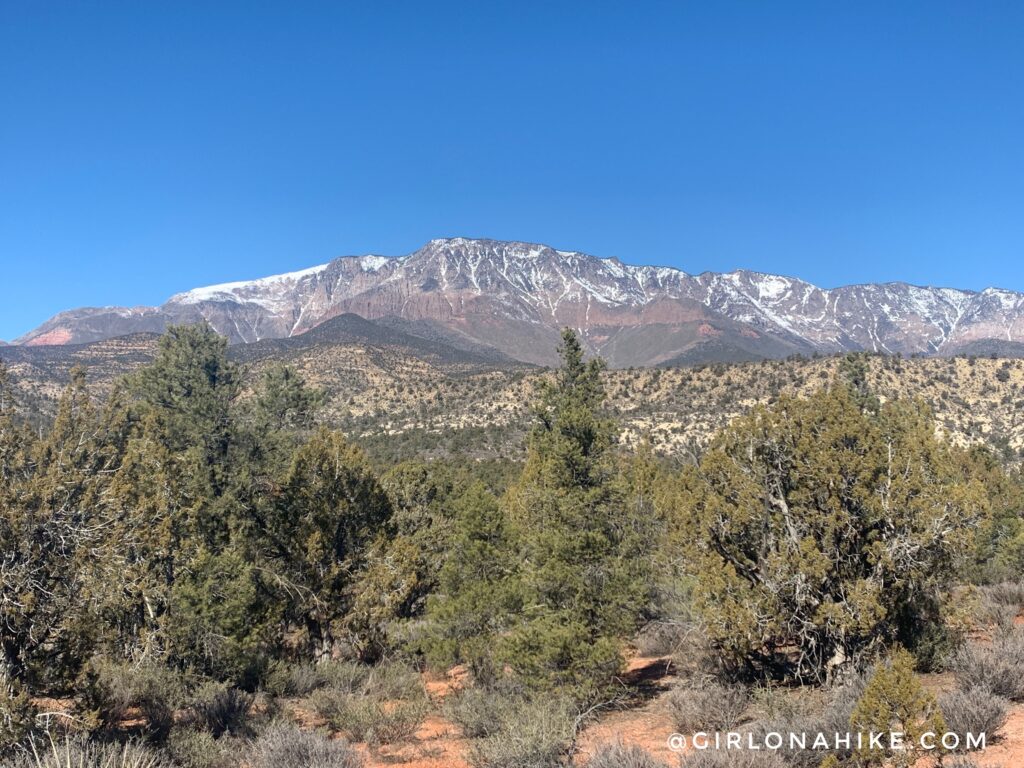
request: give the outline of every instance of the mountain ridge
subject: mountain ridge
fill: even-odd
[[[170,323],[205,321],[235,344],[295,337],[338,315],[350,314],[385,323],[405,323],[448,340],[534,364],[550,364],[561,326],[577,328],[591,352],[604,355],[612,366],[662,365],[680,361],[769,358],[800,354],[864,351],[947,356],[978,345],[1018,354],[1024,339],[1024,294],[992,287],[980,291],[922,286],[900,281],[821,288],[799,278],[741,269],[726,273],[704,272],[694,275],[673,267],[626,264],[614,257],[601,258],[535,243],[466,238],[441,238],[403,256],[343,256],[314,267],[256,279],[216,284],[174,294],[160,307],[113,307],[66,310],[13,342],[24,345],[83,343],[141,331],[160,332]]]

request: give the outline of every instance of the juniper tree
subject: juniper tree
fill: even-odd
[[[119,620],[140,653],[155,652],[201,668],[213,663],[205,651],[210,644],[195,642],[195,633],[204,629],[210,638],[224,634],[224,625],[207,625],[196,618],[217,613],[201,609],[186,594],[194,591],[194,583],[211,578],[202,569],[217,562],[217,556],[236,547],[232,532],[239,527],[239,518],[248,512],[238,492],[240,468],[233,452],[237,437],[233,408],[238,392],[238,371],[227,359],[226,341],[205,325],[171,327],[160,340],[154,361],[129,378],[122,402],[127,414],[110,414],[123,428],[124,455],[111,478],[109,497],[121,513],[116,535],[124,561],[126,605]],[[249,580],[251,573],[233,573],[231,579]],[[174,607],[181,611],[186,605],[196,609],[177,617]],[[260,626],[259,616],[249,613],[253,626]],[[189,635],[177,631],[181,624],[189,625]],[[204,597],[212,602],[222,598],[216,593]]]
[[[901,768],[915,764],[919,755],[914,751],[921,748],[924,734],[930,734],[923,746],[934,745],[941,754],[940,739],[946,731],[946,726],[935,697],[925,689],[914,674],[914,658],[905,650],[897,649],[890,657],[877,665],[851,714],[851,733],[860,734],[861,746],[854,750],[854,760],[858,766],[890,765]],[[889,736],[893,733],[900,733],[906,749],[891,749]],[[872,748],[870,739],[873,734],[884,734],[883,749]]]
[[[380,538],[370,552],[366,569],[355,586],[353,604],[346,626],[356,646],[365,658],[372,659],[393,651],[401,644],[406,625],[423,614],[429,596],[437,589],[440,572],[447,558],[451,545],[452,519],[461,497],[466,491],[464,481],[443,462],[405,461],[387,471],[380,480],[392,507],[387,536]]]
[[[304,445],[297,450],[273,507],[265,532],[265,556],[269,571],[265,578],[285,603],[284,619],[304,629],[311,653],[318,659],[329,659],[335,639],[337,624],[350,610],[352,588],[365,567],[370,546],[385,531],[392,512],[387,497],[361,452],[337,432],[321,429]]]
[[[722,659],[737,672],[809,680],[822,680],[841,667],[867,660],[898,639],[913,650],[925,637],[932,645],[941,633],[955,575],[970,544],[972,530],[985,513],[983,490],[963,471],[955,449],[937,440],[928,408],[918,403],[889,402],[875,415],[865,411],[860,395],[841,384],[804,400],[785,396],[772,407],[759,407],[737,420],[716,439],[696,468],[686,471],[675,501],[676,529],[691,577],[696,581],[697,608]]]
[[[117,586],[116,571],[106,544],[111,518],[101,499],[104,466],[97,433],[97,421],[85,388],[84,372],[77,368],[59,403],[57,415],[49,432],[43,438],[30,440],[28,432],[19,431],[5,414],[0,417],[0,434],[7,445],[1,452],[15,459],[7,460],[3,488],[0,492],[0,677],[31,684],[43,682],[60,687],[72,680],[92,647],[98,610],[107,589]]]

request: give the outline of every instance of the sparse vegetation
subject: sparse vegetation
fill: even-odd
[[[365,760],[344,741],[330,740],[320,734],[301,730],[293,726],[274,725],[261,732],[251,747],[251,768],[362,768]]]
[[[726,685],[713,681],[708,681],[696,687],[681,686],[671,690],[667,700],[667,705],[676,729],[682,733],[707,732],[731,730],[740,724],[750,704],[750,692],[741,685]]]

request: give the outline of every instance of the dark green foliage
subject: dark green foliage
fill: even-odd
[[[300,432],[311,429],[314,425],[316,413],[324,398],[323,393],[309,388],[299,374],[291,367],[284,365],[276,365],[266,369],[256,398],[255,411],[255,422],[259,433]]]
[[[429,629],[423,643],[429,659],[435,666],[444,667],[457,663],[467,663],[477,681],[490,682],[497,674],[493,640],[508,627],[519,603],[512,580],[518,566],[512,539],[497,499],[479,482],[457,501],[449,554],[439,576],[440,588],[429,604]]]
[[[0,416],[0,553],[0,688],[11,678],[33,685],[64,686],[73,681],[86,657],[101,607],[109,597],[107,584],[116,578],[117,564],[111,542],[103,536],[111,523],[112,514],[101,495],[103,473],[109,471],[82,373],[79,369],[62,397],[56,419],[47,435],[36,439],[8,414]]]
[[[36,730],[36,711],[27,694],[15,680],[5,680],[0,691],[0,759],[12,754],[22,745],[33,736]]]
[[[271,588],[280,591],[286,620],[305,629],[309,647],[316,658],[329,658],[335,640],[336,622],[348,613],[352,586],[366,562],[369,547],[376,538],[385,532],[391,513],[390,502],[359,451],[339,433],[321,429],[297,451],[270,510],[262,536],[270,574],[268,580]]]
[[[605,393],[599,376],[604,364],[597,359],[584,362],[581,344],[573,332],[565,330],[560,353],[564,362],[554,381],[542,391],[523,475],[506,496],[505,508],[514,525],[520,565],[515,584],[522,607],[504,643],[504,658],[523,679],[537,686],[569,685],[585,698],[599,694],[621,669],[623,639],[633,632],[646,599],[639,540],[625,523],[627,503],[615,476],[612,448],[615,434],[615,424],[600,413]]]

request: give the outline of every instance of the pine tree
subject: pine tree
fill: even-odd
[[[467,664],[475,680],[482,683],[492,682],[498,675],[494,651],[496,643],[510,625],[520,606],[513,580],[518,562],[505,518],[497,500],[482,483],[476,482],[454,503],[454,524],[448,557],[440,572],[438,590],[429,598],[427,611],[428,629],[423,645],[429,661],[435,667],[445,667],[460,663]]]
[[[584,698],[595,695],[621,670],[622,639],[633,630],[643,602],[644,587],[636,572],[637,554],[621,525],[626,505],[613,471],[614,422],[600,414],[604,393],[601,375],[604,364],[599,358],[584,362],[583,349],[575,333],[566,328],[559,351],[563,362],[554,382],[542,389],[523,474],[506,496],[505,506],[515,527],[521,561],[517,577],[523,612],[505,642],[506,661],[525,679],[540,686],[569,685]]]

